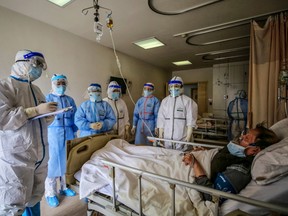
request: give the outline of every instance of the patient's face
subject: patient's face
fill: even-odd
[[[245,155],[250,156],[254,156],[261,151],[260,147],[256,146],[248,146],[245,150]]]
[[[256,142],[259,132],[257,130],[253,129],[251,129],[246,134],[241,136],[240,139],[240,145],[244,147],[246,147],[245,152],[246,155],[249,156],[254,156],[259,152],[262,150],[258,147],[252,145]]]
[[[244,135],[241,135],[240,140],[240,145],[244,147],[248,147],[250,144],[255,143],[258,135],[258,132],[254,129],[252,129],[248,131],[249,132]]]

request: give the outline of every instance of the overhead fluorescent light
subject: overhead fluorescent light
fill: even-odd
[[[75,0],[48,0],[48,1],[57,5],[57,6],[64,7],[73,1]]]
[[[144,49],[149,49],[158,47],[163,46],[165,46],[165,44],[160,41],[154,37],[152,38],[150,38],[135,42],[132,43]]]
[[[181,66],[193,64],[189,61],[187,60],[183,60],[185,61],[171,62],[174,64],[178,66]]]

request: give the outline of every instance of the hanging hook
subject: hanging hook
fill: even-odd
[[[96,11],[96,13],[99,8],[98,1],[99,0],[93,0],[93,6],[82,9],[82,14],[87,15],[90,9],[94,8]]]
[[[89,11],[89,9],[91,9],[95,7],[93,6],[91,7],[89,7],[82,9],[82,13],[83,15],[87,15]]]
[[[98,0],[93,0],[93,6],[82,9],[82,14],[87,15],[90,9],[94,8],[96,10],[96,14],[98,12],[99,8],[101,8],[110,12],[108,15],[109,16],[113,15],[112,14],[112,10],[108,8],[103,7],[98,4]]]

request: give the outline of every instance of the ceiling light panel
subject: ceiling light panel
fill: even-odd
[[[55,4],[60,7],[64,7],[68,5],[69,4],[75,0],[47,0],[50,2]]]
[[[144,49],[149,49],[158,47],[163,46],[164,46],[166,45],[157,39],[153,37],[154,38],[150,38],[142,40],[135,42],[132,43]]]
[[[183,61],[173,62],[172,63],[178,66],[191,65],[192,63],[190,61],[186,60]]]

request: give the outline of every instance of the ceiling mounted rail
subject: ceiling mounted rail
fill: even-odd
[[[186,8],[186,9],[175,11],[162,11],[157,9],[153,4],[154,0],[148,0],[148,5],[152,11],[153,11],[159,14],[164,15],[177,15],[186,13],[199,8],[222,1],[224,0],[211,0],[200,4],[194,5],[196,6]]]
[[[210,45],[214,44],[227,42],[230,41],[243,39],[248,38],[251,36],[249,35],[245,35],[243,36],[233,37],[220,40],[210,41],[211,42],[198,43],[194,43],[190,42],[190,41],[193,37],[197,37],[195,36],[193,36],[189,37],[189,40],[187,38],[186,42],[187,44],[197,46],[203,46]]]
[[[249,46],[245,46],[243,47],[233,48],[229,49],[214,51],[207,52],[203,53],[199,53],[195,54],[196,56],[205,55],[214,55],[227,53],[240,51],[245,50],[249,50],[250,48]]]
[[[220,57],[210,58],[208,57],[212,55],[206,55],[201,58],[205,61],[202,62],[218,61],[221,61],[226,60],[238,58],[247,57],[250,55],[248,54],[243,54],[239,55],[233,55],[235,56]]]
[[[234,48],[230,49],[214,51],[203,53],[199,53],[195,54],[196,56],[203,55],[202,58],[204,61],[202,62],[219,61],[232,59],[239,58],[248,57],[249,55],[249,51],[250,47],[249,46],[246,46],[242,47]],[[218,55],[224,54],[231,53],[229,54],[234,53],[241,52],[242,50],[242,53],[234,54],[236,55],[224,56],[220,56]],[[218,56],[215,56],[216,55]]]
[[[250,24],[251,20],[255,19],[260,20],[266,19],[268,16],[279,13],[287,11],[288,9],[277,11],[276,11],[269,13],[259,15],[243,19],[225,23],[220,24],[204,28],[182,33],[173,36],[175,37],[182,36],[183,38],[186,37],[186,43],[189,45],[200,46],[204,46],[213,44],[222,43],[248,38],[251,36],[249,35],[245,35],[218,40],[201,43],[195,43],[191,42],[194,37],[202,35],[209,33],[218,31],[231,28]],[[215,55],[225,54],[230,53],[236,52],[242,50],[249,50],[249,47],[242,47],[238,48],[234,48],[225,50],[206,52],[208,53],[199,53],[194,55],[198,56],[196,55],[202,55],[202,58],[203,62],[218,61],[248,57],[249,53],[227,56],[215,57]]]
[[[224,23],[211,26],[194,30],[180,33],[173,35],[173,37],[181,37],[185,38],[189,36],[201,35],[204,34],[217,31],[234,27],[247,24],[250,23],[251,20],[256,19],[267,17],[271,15],[283,12],[288,11],[288,9],[282,9],[284,10],[280,10],[264,14],[259,15],[237,20]]]
[[[202,58],[204,61],[202,62],[219,61],[233,59],[237,58],[248,57],[249,55],[249,51],[250,47],[248,46],[243,46],[245,47],[233,48],[224,50],[214,51],[203,53],[194,54],[197,56],[202,55],[203,55]],[[244,53],[242,52],[242,54],[239,54],[227,56],[223,56],[217,57],[219,56],[213,57],[216,55],[218,55],[230,53],[239,52],[239,51],[244,51]]]

